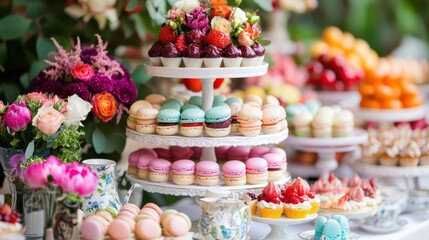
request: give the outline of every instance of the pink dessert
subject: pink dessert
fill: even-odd
[[[249,154],[251,150],[251,147],[246,147],[241,146],[237,147],[230,147],[228,150],[227,155],[228,159],[233,160],[244,160],[248,159]]]
[[[268,180],[271,181],[276,181],[280,179],[282,177],[283,173],[283,160],[281,156],[277,154],[273,153],[268,153],[264,155],[261,157],[267,161],[268,169]]]
[[[183,160],[179,160],[174,162],[171,167],[172,172],[173,174],[184,175],[194,174],[195,172],[195,164],[192,160],[184,159]]]
[[[129,166],[137,167],[138,163],[139,157],[143,155],[154,156],[152,157],[157,158],[157,153],[150,149],[142,148],[132,152],[129,156]]]
[[[200,158],[202,154],[202,148],[200,147],[193,147],[191,148],[193,152],[192,160],[193,159],[200,159]]]
[[[223,160],[227,158],[227,155],[228,149],[231,147],[227,146],[222,146],[220,147],[216,147],[215,150],[216,158],[219,160]]]
[[[201,161],[196,164],[196,174],[200,176],[218,176],[220,171],[219,166],[216,162],[212,161]]]
[[[241,161],[235,160],[232,160],[228,161],[224,164],[222,169],[223,171],[223,175],[226,177],[231,177],[233,178],[245,176],[246,170],[246,165]]]
[[[249,158],[258,157],[263,157],[264,154],[265,156],[265,154],[270,152],[270,148],[265,146],[257,146],[252,148],[249,154]]]
[[[172,159],[171,153],[170,153],[169,149],[161,148],[156,148],[152,149],[157,153],[158,158],[165,159],[171,161]]]
[[[285,163],[287,160],[287,156],[285,150],[281,148],[271,148],[270,151],[270,153],[274,153],[280,155]]]
[[[268,167],[267,162],[265,159],[261,158],[249,158],[246,162],[246,173],[255,174],[265,173],[267,171]]]
[[[191,148],[189,147],[183,147],[175,146],[171,146],[169,150],[173,160],[188,159],[189,159],[193,156],[193,152]]]
[[[171,163],[167,160],[163,159],[155,159],[151,161],[149,165],[149,170],[152,172],[158,173],[162,173],[166,174],[170,172]]]

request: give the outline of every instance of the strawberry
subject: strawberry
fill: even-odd
[[[196,78],[188,78],[190,79],[185,79],[185,81],[184,83],[187,89],[194,92],[200,92],[202,89],[202,84],[200,79]]]
[[[229,44],[231,43],[231,39],[229,34],[216,30],[211,30],[205,38],[205,42],[208,44],[213,45],[219,48],[224,48]]]
[[[297,194],[300,196],[307,195],[310,190],[310,186],[309,185],[306,181],[299,177],[294,181],[294,182],[292,186],[296,189]]]
[[[12,211],[10,206],[6,204],[4,204],[4,205],[0,207],[0,214],[3,215],[10,215]]]
[[[375,178],[371,178],[369,181],[370,184],[373,189],[376,189],[376,182]]]
[[[185,35],[181,34],[183,35],[179,35],[176,40],[175,43],[176,48],[181,52],[181,53],[185,51],[186,48]]]
[[[216,80],[214,82],[214,89],[218,89],[222,84],[224,82],[224,78],[216,78]]]
[[[159,41],[164,44],[169,43],[173,43],[176,41],[177,37],[177,31],[176,31],[169,26],[167,25],[166,25],[160,30],[159,37]]]
[[[281,191],[279,186],[278,186],[273,182],[269,182],[267,186],[266,186],[264,190],[264,194],[270,198],[271,200],[278,199],[280,195]]]
[[[307,194],[308,198],[313,199],[315,198],[315,196],[314,192],[310,192]]]

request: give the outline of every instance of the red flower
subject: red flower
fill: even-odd
[[[73,67],[71,70],[71,75],[75,78],[80,80],[87,81],[91,79],[94,74],[94,72],[93,68],[89,65],[80,63],[73,66]]]

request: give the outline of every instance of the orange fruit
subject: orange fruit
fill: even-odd
[[[422,105],[423,104],[423,100],[420,95],[409,95],[402,98],[403,107],[406,108],[417,107]]]
[[[361,103],[360,101],[360,106],[361,108],[378,109],[380,108],[380,104],[376,99],[370,98],[362,98]]]
[[[374,95],[375,91],[374,87],[373,85],[366,83],[364,83],[360,85],[358,91],[359,89],[359,93],[364,97],[369,97]]]
[[[381,108],[386,109],[401,109],[403,105],[401,101],[397,99],[385,99],[381,101]]]
[[[342,43],[341,45],[344,50],[348,51],[353,50],[355,43],[355,38],[352,34],[348,32],[344,32],[343,34]]]
[[[332,26],[325,28],[325,30],[323,32],[323,39],[328,45],[333,46],[341,46],[343,37],[343,33],[339,28],[334,26]]]
[[[346,58],[350,64],[352,66],[356,68],[361,68],[362,64],[361,59],[356,53],[352,52],[348,52],[346,55]]]
[[[316,58],[325,53],[329,52],[329,47],[325,42],[320,40],[315,40],[317,41],[314,41],[311,47],[311,56],[314,58]]]
[[[411,95],[413,96],[418,94],[419,92],[418,87],[413,83],[401,83],[400,86],[402,93],[402,95]]]
[[[365,55],[370,51],[370,47],[368,43],[365,40],[361,39],[356,39],[354,42],[353,50],[357,53],[360,54]]]
[[[375,97],[379,98],[380,99],[392,99],[394,96],[394,90],[390,87],[386,85],[381,84],[374,86],[375,92]]]

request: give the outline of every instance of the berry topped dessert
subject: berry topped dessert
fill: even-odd
[[[165,44],[161,52],[161,61],[164,67],[179,67],[181,63],[181,55],[174,43],[168,42],[170,43]]]
[[[16,212],[12,212],[10,206],[6,204],[4,204],[4,205],[0,207],[0,239],[3,240],[24,240],[25,238],[23,234],[22,233],[22,225],[18,222],[20,222],[20,218]]]
[[[249,193],[251,192],[244,194],[243,193],[242,199],[245,203],[246,205],[250,207],[252,217],[254,215],[256,215],[257,207],[256,205],[258,201],[257,198],[257,196],[253,193]]]
[[[266,218],[280,218],[282,214],[283,210],[283,208],[281,200],[280,201],[281,195],[281,190],[279,186],[278,186],[273,182],[269,182],[267,186],[264,188],[262,193],[258,197],[257,209],[261,217]]]
[[[176,54],[162,54],[159,48],[163,48],[170,44],[174,44],[178,52],[182,54],[185,67],[203,67],[210,68],[223,66],[228,67],[253,66],[262,64],[265,52],[265,48],[261,45],[260,34],[258,23],[261,18],[254,13],[247,13],[239,7],[242,1],[235,1],[236,6],[229,6],[227,0],[178,0],[167,13],[166,19],[166,23],[160,31],[158,40],[150,50],[149,54],[151,62],[155,66],[180,67],[182,58]],[[192,50],[186,50],[192,44],[197,44],[202,47],[197,51],[195,45]],[[244,57],[239,48],[246,46],[246,53]],[[204,66],[200,61],[196,61],[196,58],[204,58]],[[160,62],[159,57],[167,58],[165,62]],[[242,57],[247,59],[242,61]],[[218,51],[213,48],[216,47]]]
[[[310,204],[308,195],[310,192],[310,187],[306,181],[298,177],[293,182],[289,182],[285,184],[285,188],[282,192],[283,197],[282,202],[283,200],[284,213],[286,217],[291,218],[305,218],[309,213],[312,208],[311,204]],[[317,212],[317,207],[316,210]]]

